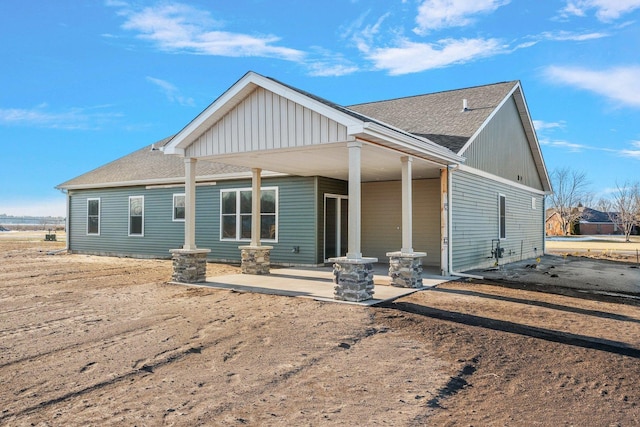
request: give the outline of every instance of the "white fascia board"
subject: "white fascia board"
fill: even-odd
[[[397,131],[375,123],[367,122],[364,127],[364,136],[368,135],[388,141],[398,146],[422,153],[430,157],[441,160],[443,165],[461,164],[465,162],[465,158],[430,141],[423,138],[419,138],[401,131]]]
[[[254,72],[248,72],[178,133],[171,140],[165,147],[164,152],[168,154],[179,154],[184,155],[184,150],[213,124],[220,117],[226,113],[257,87],[261,87],[267,90],[312,110],[348,127],[362,125],[362,121],[288,87]]]
[[[473,174],[517,188],[521,189],[540,195],[549,195],[550,192],[533,188],[507,179],[472,167],[465,165],[460,165],[459,170]]]
[[[169,185],[184,184],[186,178],[182,177],[175,177],[173,178],[164,178],[128,181],[110,182],[94,184],[84,184],[72,185],[61,187],[55,187],[63,190],[72,190],[95,189],[122,187],[145,186],[156,186]],[[196,184],[209,183],[216,181],[222,181],[238,179],[245,179],[253,177],[251,172],[237,172],[235,173],[230,173],[214,175],[200,176],[196,176]],[[262,171],[262,178],[289,176],[287,174],[278,172],[266,171]]]
[[[534,152],[538,159],[541,166],[543,170],[543,186],[548,187],[550,193],[553,192],[551,182],[546,166],[540,145],[539,141],[537,138],[537,134],[535,130],[524,94],[518,82],[517,88],[519,89],[518,94],[527,119],[523,125],[529,128],[533,141],[531,141],[535,146]],[[516,102],[517,108],[520,108],[520,103]]]

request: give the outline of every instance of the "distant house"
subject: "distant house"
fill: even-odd
[[[546,236],[562,236],[565,234],[563,229],[563,225],[560,214],[554,209],[547,209],[546,213],[547,211],[545,222],[545,230]]]
[[[273,79],[249,72],[176,134],[57,186],[68,194],[68,248],[71,252],[139,257],[168,257],[172,248],[208,248],[207,260],[237,262],[242,258],[239,246],[266,245],[272,264],[319,266],[338,256],[357,261],[363,258],[386,262],[393,251],[401,253],[426,252],[423,263],[446,274],[491,265],[492,245],[499,241],[504,251],[504,263],[543,254],[545,223],[544,197],[552,189],[519,80],[501,83],[343,107]]]
[[[621,234],[621,231],[611,218],[615,218],[615,213],[608,213],[586,207],[580,207],[581,215],[576,228],[576,234],[583,235],[599,235],[603,234],[606,235]]]

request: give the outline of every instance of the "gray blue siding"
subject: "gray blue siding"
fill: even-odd
[[[457,171],[453,173],[452,204],[452,237],[453,269],[459,271],[491,266],[494,262],[491,258],[492,239],[498,239],[498,194],[506,195],[506,238],[499,243],[505,249],[501,264],[542,255],[544,239],[543,214],[544,207],[542,195],[499,182],[467,172]],[[535,210],[532,206],[532,199],[535,199]]]
[[[173,194],[184,192],[184,187],[162,188],[126,187],[110,189],[72,191],[70,195],[70,248],[73,252],[123,256],[168,258],[170,249],[181,248],[184,242],[184,222],[176,222],[172,220]],[[318,220],[316,212],[316,178],[298,177],[263,179],[262,187],[278,187],[279,202],[278,213],[278,242],[264,242],[274,247],[271,253],[272,262],[285,264],[316,265],[319,257],[317,248]],[[196,196],[196,243],[198,247],[211,249],[209,260],[240,262],[240,253],[238,246],[247,244],[247,241],[221,241],[219,228],[220,222],[220,190],[251,187],[250,179],[234,181],[220,182],[216,185],[198,186]],[[128,236],[128,196],[144,195],[144,236]],[[88,198],[101,198],[101,235],[86,235],[86,207]],[[293,246],[299,246],[299,253],[292,253]]]

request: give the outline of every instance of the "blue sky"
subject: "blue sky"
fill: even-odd
[[[640,180],[640,0],[332,0],[314,1],[284,0],[188,1],[152,1],[3,0],[0,4],[0,141],[3,161],[0,170],[0,215],[65,215],[64,196],[53,186],[177,132],[250,69],[343,105],[520,79],[550,173],[561,166],[586,171],[597,199],[621,182]]]

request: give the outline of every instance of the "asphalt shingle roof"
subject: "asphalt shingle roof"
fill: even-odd
[[[389,100],[353,105],[347,108],[383,122],[418,136],[425,137],[434,142],[457,153],[486,120],[489,116],[518,82],[512,81],[481,86]],[[468,109],[463,111],[463,99],[467,100]]]
[[[384,125],[388,125],[418,136],[427,138],[437,144],[457,153],[486,120],[517,82],[513,81],[482,86],[355,105],[348,107],[343,107],[298,89],[293,89],[364,121],[374,121]],[[59,189],[109,185],[158,180],[176,181],[184,178],[184,162],[180,156],[166,155],[159,149],[171,141],[169,137],[77,177],[58,185]],[[196,173],[198,177],[249,172],[246,168],[211,162],[197,162]],[[463,111],[463,99],[467,99],[469,110]]]
[[[178,156],[164,154],[160,148],[167,144],[172,137],[169,137],[147,146],[134,152],[77,177],[58,185],[57,188],[63,188],[94,185],[117,184],[128,182],[159,180],[168,180],[184,179],[185,174],[184,159]],[[212,162],[196,162],[196,173],[198,177],[247,172],[251,172],[247,168]]]

